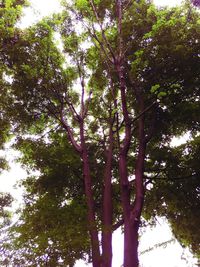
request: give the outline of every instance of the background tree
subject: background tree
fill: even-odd
[[[195,256],[199,257],[199,243],[200,243],[198,231],[199,217],[198,215],[200,202],[199,197],[199,167],[197,162],[198,156],[197,156],[199,148],[199,136],[190,141],[185,144],[171,149],[165,148],[159,152],[164,166],[160,170],[151,181],[154,185],[152,190],[148,192],[146,202],[144,215],[146,213],[147,218],[158,215],[161,216],[166,216],[171,226],[173,233],[182,245],[189,247]]]
[[[20,141],[18,145],[24,153],[24,164],[30,168],[40,171],[40,176],[36,179],[30,176],[23,184],[27,189],[27,193],[24,197],[26,205],[15,229],[11,229],[11,231],[15,230],[16,234],[20,232],[20,237],[17,239],[14,247],[17,252],[11,258],[12,261],[18,257],[23,260],[20,266],[46,265],[51,266],[73,266],[76,260],[81,258],[83,259],[90,254],[89,238],[87,228],[86,212],[83,182],[81,178],[81,163],[79,158],[74,152],[71,146],[65,141],[66,137],[52,134],[47,144],[41,140],[36,144],[33,140]]]
[[[0,149],[3,150],[4,148],[4,144],[9,140],[10,136],[10,130],[11,128],[10,119],[7,112],[6,112],[9,105],[10,99],[10,74],[11,76],[10,54],[13,50],[13,45],[17,42],[18,38],[19,31],[16,26],[16,24],[19,20],[22,13],[22,7],[25,6],[26,2],[21,0],[13,1],[4,0],[0,2],[0,100]],[[6,247],[4,242],[7,241],[7,230],[11,222],[11,212],[10,210],[13,199],[9,193],[2,193],[1,191],[0,196],[0,251],[2,256],[0,261],[1,265],[7,262],[5,255]],[[0,156],[0,173],[4,170],[8,169],[8,164],[3,156]]]
[[[9,59],[10,52],[12,54],[13,44],[17,42],[19,30],[15,26],[19,20],[22,12],[22,8],[25,4],[25,1],[10,1],[4,0],[6,1],[1,1],[0,10],[0,69],[0,99],[1,97],[0,106],[0,149],[3,149],[4,142],[8,141],[8,138],[10,126],[9,118],[6,114],[5,106],[7,106],[9,102],[10,83],[10,79],[11,69],[8,67],[11,67]],[[5,161],[2,157],[0,163],[0,169],[6,169]]]

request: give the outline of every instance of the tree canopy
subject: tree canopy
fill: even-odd
[[[196,256],[200,256],[198,231],[199,217],[199,175],[200,171],[198,162],[199,140],[199,79],[200,75],[199,52],[200,21],[197,9],[188,3],[176,8],[158,8],[148,1],[79,1],[63,2],[64,8],[63,13],[47,18],[24,30],[14,30],[14,24],[11,25],[9,44],[6,48],[7,57],[2,68],[2,75],[7,75],[7,80],[2,78],[3,87],[9,94],[5,93],[6,101],[1,101],[8,123],[12,125],[12,131],[18,136],[16,146],[23,154],[22,163],[31,170],[39,171],[38,175],[29,177],[22,182],[26,190],[24,207],[17,226],[12,228],[15,240],[14,245],[18,256],[12,253],[12,260],[19,260],[19,266],[34,266],[41,265],[56,266],[73,265],[77,259],[84,258],[92,261],[94,267],[110,267],[112,263],[112,232],[123,225],[125,242],[124,255],[124,267],[138,267],[138,230],[141,224],[141,213],[148,221],[157,215],[166,216],[177,239],[183,244],[190,247]],[[182,136],[186,132],[190,133],[191,138],[187,143],[177,147],[171,147],[171,141],[174,136]],[[8,0],[6,8],[13,7]],[[5,37],[1,45],[4,50]],[[13,22],[18,17],[14,15]],[[99,243],[100,233],[102,237]]]

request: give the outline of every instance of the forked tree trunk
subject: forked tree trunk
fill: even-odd
[[[131,211],[129,185],[127,177],[127,172],[126,161],[127,161],[125,157],[121,156],[119,168],[120,168],[121,190],[121,198],[123,211],[124,223],[124,263],[123,267],[138,267],[138,228],[139,224],[137,220],[134,220],[134,218],[132,218]],[[123,182],[124,179],[124,184]]]
[[[133,209],[129,212],[128,210],[128,216],[125,218],[124,216],[124,267],[137,267],[139,266],[138,253],[138,233],[140,221],[141,214],[143,206],[144,198],[144,192],[142,183],[143,171],[141,171],[136,165],[136,186],[136,195]],[[142,164],[142,160],[141,158],[141,162]]]
[[[124,236],[124,267],[139,267],[138,252],[138,233],[140,221],[144,200],[144,187],[143,183],[144,167],[145,157],[146,143],[144,129],[144,114],[139,118],[138,127],[138,138],[139,142],[138,153],[135,169],[135,200],[134,205],[130,213],[130,217],[124,224],[125,231]],[[142,97],[139,100],[139,109],[142,114],[144,108]]]

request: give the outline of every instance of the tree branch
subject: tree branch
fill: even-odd
[[[117,223],[113,225],[112,230],[113,232],[118,229],[118,228],[124,224],[124,219],[121,219],[121,220],[117,222]]]
[[[99,17],[95,6],[93,0],[89,0],[91,6],[96,18],[101,30],[103,40],[104,40],[107,47],[112,56],[114,62],[116,58],[111,46],[109,42],[108,41],[108,40],[105,35],[105,32],[102,26],[102,24]]]
[[[137,116],[131,121],[132,124],[136,121],[148,111],[156,104],[158,104],[156,101],[154,102],[149,106],[146,108]]]
[[[72,144],[76,150],[77,152],[81,153],[82,151],[82,149],[80,145],[75,141],[72,130],[71,129],[67,122],[64,118],[63,109],[61,109],[60,116],[61,120],[60,118],[60,121],[63,127],[66,131],[68,135],[68,137]]]
[[[149,180],[148,181],[148,182],[156,180],[163,180],[167,181],[168,180],[173,180],[171,181],[176,180],[183,180],[193,178],[199,178],[200,173],[199,175],[199,173],[195,173],[197,174],[185,176],[179,177],[172,177],[174,178],[170,177],[165,177],[167,178],[161,177],[156,177],[158,176],[152,177],[144,177]]]

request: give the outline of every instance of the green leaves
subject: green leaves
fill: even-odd
[[[154,94],[154,93],[157,94],[158,92],[158,88],[159,90],[160,86],[161,85],[158,84],[154,85],[151,87],[150,92]]]
[[[13,199],[9,193],[0,193],[0,228],[2,228],[6,224],[11,220],[9,220],[11,216],[10,217],[10,213],[7,209],[11,206]]]
[[[160,85],[159,84],[155,84],[157,85],[152,86],[150,90],[151,93],[155,95],[156,95],[156,96],[160,101],[163,97],[167,96],[167,92],[165,92],[158,89],[160,89]]]
[[[21,216],[19,221],[12,230],[17,236],[13,242],[15,251],[21,251],[26,246],[26,253],[20,254],[24,262],[21,266],[31,266],[31,264],[38,264],[43,265],[45,260],[44,256],[48,251],[49,257],[46,262],[50,265],[58,266],[72,264],[77,260],[85,257],[85,253],[89,254],[89,242],[87,232],[87,226],[85,200],[83,196],[83,184],[81,170],[81,163],[79,157],[73,150],[70,144],[66,142],[66,137],[53,133],[49,137],[48,145],[44,142],[40,141],[36,143],[32,140],[21,140],[18,144],[18,148],[23,152],[22,163],[31,168],[40,171],[39,177],[30,177],[22,182],[27,191],[24,199],[27,204],[21,212]],[[14,254],[10,261],[18,259],[18,255]],[[61,257],[63,262],[59,262]]]
[[[200,241],[199,236],[199,208],[200,203],[199,192],[199,187],[200,169],[197,160],[200,147],[199,136],[197,136],[192,140],[187,142],[177,147],[169,148],[166,145],[157,149],[151,151],[151,155],[153,166],[148,168],[153,169],[152,178],[153,188],[148,191],[145,208],[145,213],[149,219],[154,214],[153,216],[165,216],[171,225],[173,233],[180,243],[188,247],[198,258],[200,253],[199,248]],[[157,165],[154,163],[156,159],[158,160]]]
[[[29,177],[21,183],[27,191],[24,197],[25,205],[21,211],[20,222],[12,231],[16,235],[14,243],[16,252],[15,260],[22,260],[19,266],[59,266],[59,258],[63,259],[65,265],[73,264],[76,260],[90,255],[84,193],[84,183],[82,177],[82,161],[70,144],[65,129],[69,126],[75,141],[80,144],[80,124],[84,122],[85,144],[88,150],[88,159],[91,165],[92,187],[94,191],[96,218],[99,229],[103,229],[102,222],[102,194],[104,186],[103,176],[109,142],[109,130],[113,129],[113,166],[112,173],[114,213],[114,222],[122,217],[118,165],[120,148],[123,144],[125,122],[122,105],[122,98],[116,66],[121,64],[125,86],[127,107],[132,137],[127,162],[128,171],[131,179],[135,171],[135,164],[138,151],[138,120],[144,119],[144,133],[147,150],[145,168],[145,179],[153,184],[148,191],[145,214],[149,220],[152,214],[167,216],[179,240],[194,247],[200,241],[193,235],[199,220],[194,218],[197,212],[199,185],[192,177],[198,177],[199,173],[198,161],[199,143],[197,139],[189,145],[175,149],[170,148],[170,141],[173,136],[189,131],[195,136],[199,129],[199,81],[200,73],[198,56],[200,49],[198,39],[199,33],[199,14],[192,9],[188,12],[184,7],[169,9],[158,9],[153,5],[144,1],[133,1],[123,9],[122,34],[120,41],[116,17],[116,1],[94,0],[96,15],[88,0],[78,0],[74,3],[66,4],[66,10],[60,15],[44,19],[32,27],[23,31],[14,28],[18,12],[9,0],[0,21],[1,45],[0,60],[0,73],[2,77],[6,74],[12,75],[12,82],[8,83],[3,78],[0,84],[2,88],[0,105],[2,118],[1,124],[2,138],[5,142],[10,122],[15,133],[19,137],[16,146],[22,153],[21,163],[30,171],[38,171],[36,176]],[[188,175],[190,180],[184,183],[173,178]],[[59,36],[62,49],[58,48],[54,35]],[[135,188],[131,186],[131,202],[134,198]],[[187,220],[190,224],[191,230],[187,230]],[[46,264],[43,257],[49,255]],[[161,175],[162,180],[153,179]],[[191,216],[194,222],[188,221]],[[119,41],[123,48],[121,52]],[[24,138],[27,133],[29,138]]]
[[[159,100],[160,99],[161,99],[167,95],[167,93],[165,92],[159,92],[157,96]]]
[[[88,0],[76,0],[76,5],[78,9],[83,10],[86,8],[88,8]]]

